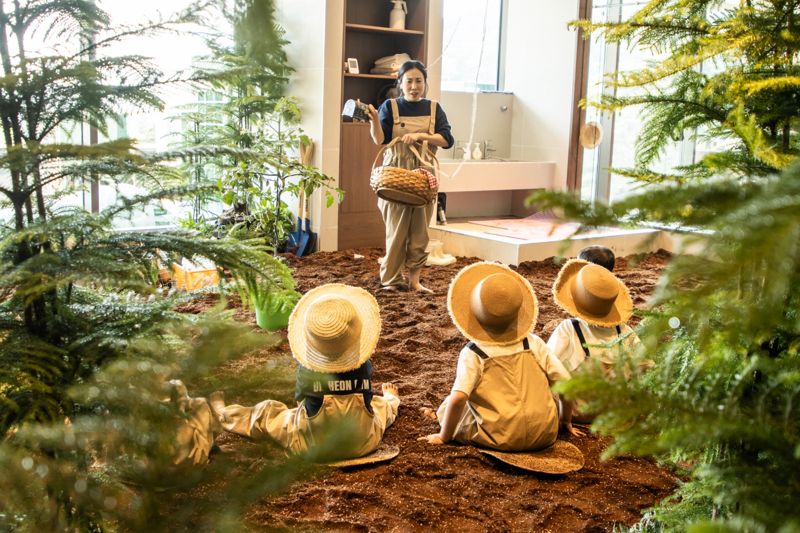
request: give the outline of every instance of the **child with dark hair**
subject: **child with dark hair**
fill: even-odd
[[[591,360],[599,362],[606,374],[612,375],[616,367],[617,358],[621,352],[631,352],[641,346],[641,341],[627,323],[631,317],[634,308],[632,298],[625,284],[605,267],[582,259],[572,259],[564,265],[554,283],[552,291],[554,302],[571,316],[556,327],[547,342],[548,347],[570,373],[575,373],[586,362]],[[581,412],[582,405],[579,399],[574,417],[578,423],[592,422],[592,417]],[[642,369],[652,366],[652,361],[642,361]]]
[[[615,254],[610,248],[600,245],[592,245],[581,249],[578,254],[578,258],[585,261],[599,265],[605,268],[609,271],[613,272],[615,264]]]

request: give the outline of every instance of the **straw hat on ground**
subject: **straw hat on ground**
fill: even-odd
[[[396,446],[391,446],[383,443],[374,451],[364,456],[355,458],[331,462],[326,463],[329,467],[344,468],[362,466],[390,461],[400,453],[400,448]]]
[[[553,286],[554,301],[569,314],[585,320],[589,325],[603,327],[612,327],[629,322],[633,309],[632,299],[626,285],[614,275],[603,267],[580,259],[573,259],[564,264]]]
[[[558,439],[553,445],[543,450],[528,452],[504,452],[487,449],[479,449],[480,452],[512,466],[529,471],[548,474],[563,474],[580,470],[584,465],[585,460],[581,451],[572,444]]]
[[[320,286],[306,293],[298,302],[289,318],[288,339],[294,357],[303,366],[315,372],[338,373],[357,369],[369,359],[374,351],[378,341],[381,325],[378,303],[370,293],[361,288],[335,283]]]
[[[450,284],[447,301],[449,313],[456,327],[465,337],[482,345],[497,346],[517,343],[527,336],[532,330],[536,322],[538,311],[538,303],[530,283],[523,277],[506,266],[501,264],[488,262],[479,262],[468,266],[461,270]]]

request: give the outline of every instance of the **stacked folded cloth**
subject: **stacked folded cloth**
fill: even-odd
[[[404,62],[412,60],[407,53],[399,53],[380,58],[375,61],[374,68],[370,69],[370,73],[375,74],[388,74],[397,75],[400,67]]]

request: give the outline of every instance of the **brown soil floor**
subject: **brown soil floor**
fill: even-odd
[[[379,291],[377,259],[382,249],[362,249],[327,253],[321,252],[302,258],[287,255],[302,293],[329,281],[361,286],[377,296],[384,326],[374,359],[376,391],[384,381],[394,382],[399,388],[402,403],[397,421],[386,433],[384,442],[401,447],[401,454],[390,463],[349,470],[329,470],[310,481],[296,483],[286,494],[256,502],[247,513],[247,523],[255,529],[286,528],[308,530],[364,531],[610,531],[617,525],[637,523],[643,510],[670,494],[676,486],[676,477],[647,460],[627,456],[603,462],[599,457],[608,441],[595,435],[567,439],[583,451],[587,462],[581,471],[563,476],[532,475],[497,463],[468,446],[450,445],[436,447],[417,441],[418,437],[438,430],[438,425],[420,415],[421,407],[436,407],[448,393],[454,377],[457,355],[465,342],[450,321],[445,301],[449,282],[460,269],[478,259],[461,257],[454,265],[424,269],[422,280],[435,294],[387,293]],[[283,378],[271,384],[227,395],[228,403],[251,404],[268,397],[290,402],[293,390],[292,365],[286,342],[275,348],[263,350],[230,363],[219,372],[245,376],[250,368],[283,367]],[[522,263],[515,269],[531,281],[539,300],[540,311],[535,333],[545,340],[565,315],[553,302],[550,290],[559,268],[552,260]],[[661,252],[637,258],[618,258],[616,272],[629,287],[637,306],[642,306],[670,255]],[[227,434],[217,440],[224,450],[236,453],[252,446],[246,439]],[[239,310],[236,317],[254,323],[251,312]]]

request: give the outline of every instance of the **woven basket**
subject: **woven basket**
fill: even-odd
[[[431,203],[436,197],[437,190],[430,188],[427,177],[423,173],[393,166],[377,166],[379,160],[386,149],[394,145],[399,139],[395,139],[390,143],[382,147],[376,156],[370,176],[370,184],[373,190],[381,199],[417,207]],[[434,166],[438,166],[435,156],[432,156]],[[419,156],[418,152],[412,147],[412,151]]]

